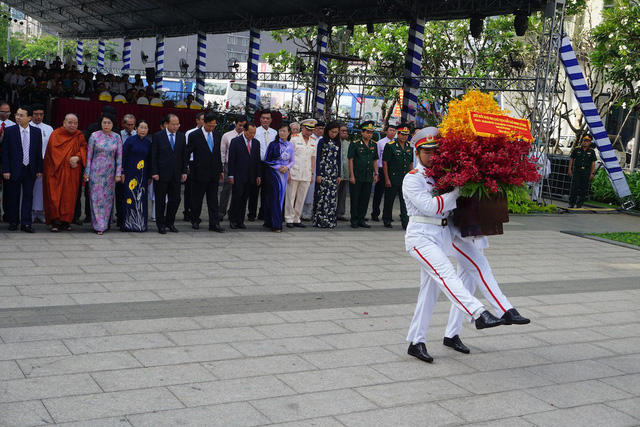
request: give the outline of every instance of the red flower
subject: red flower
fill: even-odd
[[[463,186],[469,182],[481,183],[492,193],[498,192],[500,185],[513,185],[520,186],[539,179],[535,164],[528,156],[531,144],[522,140],[510,140],[507,136],[477,137],[471,142],[459,136],[451,135],[440,140],[439,149],[432,159],[432,166],[428,172],[436,179],[436,189],[445,191],[455,186]]]

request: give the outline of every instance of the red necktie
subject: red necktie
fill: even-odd
[[[0,137],[1,139],[3,135],[5,130],[5,127],[6,125],[4,121],[0,126]]]
[[[251,141],[248,141],[247,146],[249,154],[251,154]]]

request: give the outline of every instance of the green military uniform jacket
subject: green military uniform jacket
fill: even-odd
[[[595,152],[592,147],[585,150],[581,147],[575,147],[571,153],[570,157],[574,160],[573,167],[573,171],[577,173],[591,173],[591,168],[592,162],[597,161]]]
[[[374,168],[374,160],[378,160],[378,151],[377,144],[372,140],[370,141],[368,146],[361,140],[349,144],[348,158],[353,160],[353,167],[355,180],[358,182],[373,182]],[[377,172],[377,164],[376,166],[376,174]]]
[[[413,161],[413,151],[408,141],[404,145],[403,149],[396,139],[395,141],[386,144],[383,153],[383,162],[387,162],[387,172],[392,186],[401,186],[405,175],[411,170],[411,165]]]

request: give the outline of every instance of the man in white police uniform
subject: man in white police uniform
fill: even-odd
[[[429,363],[433,361],[426,348],[426,336],[437,298],[441,289],[457,308],[475,319],[476,328],[481,329],[499,326],[505,323],[505,319],[499,319],[489,312],[463,285],[446,253],[451,246],[451,233],[447,226],[447,218],[456,205],[456,200],[459,195],[459,188],[455,189],[451,192],[436,196],[432,194],[435,181],[425,172],[431,163],[431,159],[437,147],[437,128],[425,128],[414,135],[418,166],[404,177],[403,184],[403,193],[407,207],[407,212],[410,218],[405,235],[405,246],[410,255],[421,265],[421,284],[416,307],[407,337],[409,343],[408,354]]]
[[[501,290],[493,275],[488,261],[483,252],[489,245],[487,236],[462,237],[459,228],[449,224],[452,241],[452,255],[458,264],[457,272],[466,289],[473,295],[478,287],[485,298],[492,306],[496,313],[503,313],[501,318],[505,320],[505,325],[520,324],[529,324],[530,320],[520,315],[518,311],[513,307]],[[452,306],[442,345],[450,347],[457,351],[467,354],[471,351],[461,342],[459,335],[463,322],[470,319],[469,315]]]

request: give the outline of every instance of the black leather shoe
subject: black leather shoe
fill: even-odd
[[[408,349],[408,354],[418,358],[428,363],[433,363],[433,358],[428,354],[425,343],[419,343],[415,344],[411,343]]]
[[[197,230],[199,229],[199,224],[197,223],[192,223],[192,229]]]
[[[367,228],[371,228],[371,226],[365,222],[361,222],[359,225],[360,227]]]
[[[170,232],[177,233],[179,232],[177,228],[173,225],[170,225],[167,227]]]
[[[484,310],[478,319],[475,320],[476,329],[481,329],[494,327],[499,326],[505,324],[505,320],[498,318],[491,313],[487,310]]]
[[[354,223],[351,223],[351,228],[355,228],[354,229],[358,228],[358,224]]]
[[[505,325],[518,324],[530,324],[530,319],[525,318],[519,314],[519,313],[515,308],[511,308],[504,313],[501,319],[505,320]]]
[[[256,220],[256,218],[254,217],[247,217],[248,221],[252,222]]]
[[[385,222],[384,227],[389,228],[393,228],[392,224],[388,223],[386,223]]]
[[[26,225],[28,226],[23,225],[22,224],[20,228],[22,232],[23,231],[24,231],[28,233],[34,233],[35,231],[31,225]]]
[[[9,227],[9,231],[16,231],[18,227],[17,228],[17,224],[10,224]]]
[[[380,220],[378,216],[373,216],[372,214],[371,220],[377,222],[381,221]]]
[[[306,228],[308,227],[304,224],[300,223],[293,223],[293,226],[299,228]]]
[[[470,350],[462,343],[459,337],[459,335],[455,335],[453,338],[445,337],[444,337],[443,341],[443,345],[450,347],[457,351],[465,354],[469,354]]]
[[[159,233],[162,234],[166,234],[166,228],[164,227],[160,227],[158,230]]]
[[[225,229],[220,226],[221,225],[215,224],[217,225],[209,226],[209,230],[211,231],[220,232],[218,233],[223,233]]]
[[[293,223],[287,223],[286,226],[288,228],[294,228],[294,227]]]
[[[233,229],[237,229],[238,227],[236,223],[231,222],[230,224],[230,228]]]
[[[82,220],[82,223],[91,223],[91,218],[87,216]],[[75,225],[75,220],[74,223]]]
[[[243,224],[238,224],[238,228],[241,229],[246,229],[247,227]]]

